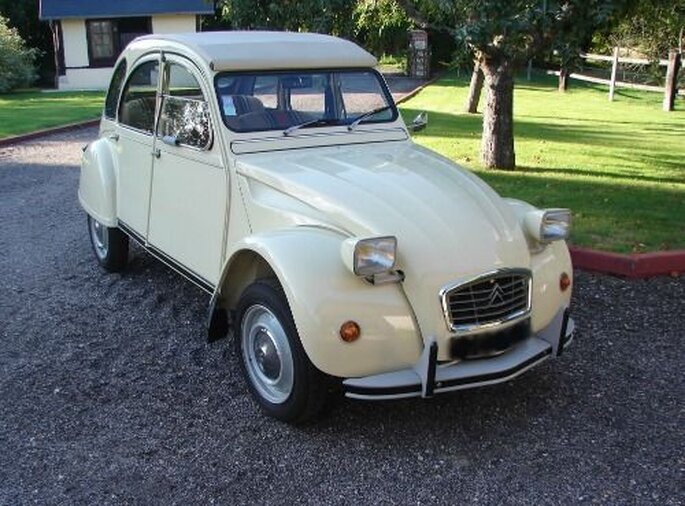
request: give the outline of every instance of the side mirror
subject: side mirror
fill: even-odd
[[[425,129],[428,123],[428,117],[425,111],[418,114],[411,123],[408,127],[410,132],[417,132]]]

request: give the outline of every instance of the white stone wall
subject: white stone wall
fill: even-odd
[[[178,14],[180,15],[160,15],[152,17],[152,27],[153,33],[175,33],[196,32],[196,15]]]
[[[89,62],[85,19],[64,19],[62,23],[64,51],[66,71],[65,75],[59,77],[59,89],[64,90],[107,89],[113,71],[112,67],[98,68],[88,68]],[[196,15],[180,14],[178,15],[160,15],[152,17],[152,33],[171,33],[196,32]]]
[[[89,63],[86,28],[84,19],[68,19],[62,21],[63,39],[65,62],[66,68],[75,67],[87,67]]]

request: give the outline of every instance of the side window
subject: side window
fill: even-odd
[[[118,65],[113,74],[108,92],[106,97],[104,114],[106,118],[115,119],[116,117],[117,104],[126,72],[127,64],[125,58]]]
[[[152,134],[154,129],[157,85],[159,74],[159,62],[156,60],[143,63],[133,71],[128,80],[122,96],[119,113],[119,123]]]
[[[184,66],[172,62],[167,67],[158,134],[161,137],[169,137],[174,139],[177,144],[202,149],[209,148],[212,139],[208,105],[197,80]]]

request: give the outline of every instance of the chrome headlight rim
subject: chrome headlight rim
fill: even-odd
[[[344,241],[341,250],[343,260],[350,271],[358,277],[367,278],[392,271],[395,268],[397,260],[397,238],[394,236],[376,236],[378,237],[358,238],[351,238]]]
[[[524,227],[527,235],[540,244],[547,244],[561,240],[567,240],[570,235],[572,220],[572,214],[569,208],[549,208],[548,209],[536,210],[528,212],[524,218]]]

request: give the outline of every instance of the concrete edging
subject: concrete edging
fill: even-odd
[[[438,73],[433,77],[416,88],[396,100],[396,104],[400,104],[412,98],[422,91],[426,87],[434,83],[443,77],[444,77],[445,73]]]
[[[79,122],[38,130],[24,134],[16,135],[0,139],[0,147],[10,146],[38,138],[43,136],[60,133],[87,127],[96,126],[100,123],[100,118]]]

